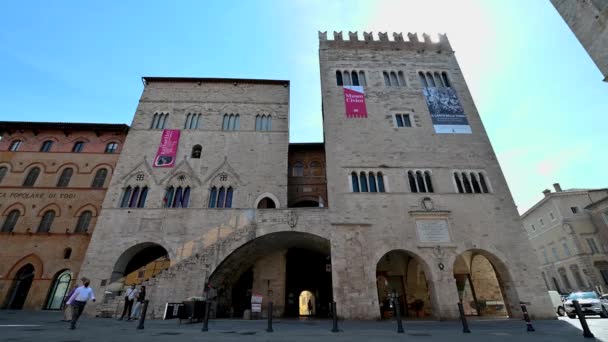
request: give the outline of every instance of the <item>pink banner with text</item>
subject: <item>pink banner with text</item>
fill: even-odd
[[[162,132],[161,140],[153,165],[155,167],[174,167],[178,145],[179,144],[180,130],[176,129],[167,129]]]
[[[362,86],[344,86],[344,95],[346,114],[347,118],[367,118],[367,113],[365,101],[364,91]]]

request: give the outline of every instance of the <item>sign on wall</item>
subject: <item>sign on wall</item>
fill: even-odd
[[[167,129],[163,130],[160,143],[153,165],[155,167],[175,167],[175,159],[176,157],[180,134],[180,130],[176,129]]]
[[[416,225],[419,241],[423,243],[447,243],[451,242],[451,240],[448,228],[448,224],[447,220],[443,219],[421,219],[416,221]]]
[[[365,101],[364,91],[362,86],[343,86],[345,106],[346,116],[349,118],[367,118],[367,113]]]
[[[467,118],[456,94],[453,88],[449,87],[424,87],[423,90],[427,105],[431,115],[433,125],[436,133],[472,134]]]
[[[251,308],[252,306],[251,312],[262,312],[261,305],[262,305],[263,297],[262,295],[256,294],[252,294],[251,299]]]

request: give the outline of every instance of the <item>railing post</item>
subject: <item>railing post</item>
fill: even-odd
[[[269,332],[273,332],[272,324],[273,308],[273,302],[269,302],[268,305],[268,313],[267,311],[268,317],[268,325],[266,331]]]
[[[395,308],[397,324],[397,333],[404,333],[404,331],[400,314],[400,310],[399,299],[396,295],[393,299],[395,304]]]
[[[333,326],[331,332],[335,333],[339,332],[338,325],[337,306],[335,301],[331,303],[333,323]]]
[[[470,328],[469,330],[468,324],[466,319],[462,302],[459,302],[458,305],[460,316],[463,327],[463,333],[471,333]]]
[[[534,332],[535,330],[533,326],[532,325],[525,303],[521,302],[520,303],[521,309],[523,313],[524,319],[526,323],[528,332]]]
[[[146,315],[149,302],[148,300],[145,300],[143,304],[143,307],[139,318],[139,322],[137,328],[139,330],[145,329],[144,328],[144,323]]]
[[[209,312],[210,307],[209,302],[209,300],[206,300],[205,303],[205,313],[202,330],[200,331],[205,332],[209,331],[208,330]]]
[[[594,338],[594,336],[591,332],[587,323],[586,320],[584,313],[583,313],[579,303],[578,300],[573,300],[572,302],[575,308],[578,317],[580,321],[581,325],[583,329],[583,336],[586,338]]]

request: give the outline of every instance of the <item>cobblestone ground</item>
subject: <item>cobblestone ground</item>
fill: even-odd
[[[537,321],[533,322],[536,332],[526,332],[525,322],[518,320],[469,320],[472,333],[463,335],[460,322],[412,321],[404,322],[405,334],[397,334],[395,322],[339,321],[340,333],[330,333],[332,322],[328,320],[275,320],[273,333],[266,333],[266,321],[218,320],[210,321],[209,332],[201,332],[202,324],[180,324],[175,320],[166,321],[156,320],[146,321],[144,330],[136,330],[137,322],[129,322],[107,319],[83,317],[75,330],[68,330],[68,323],[62,322],[60,313],[44,311],[31,312],[25,311],[0,311],[0,341],[86,342],[93,341],[235,341],[403,341],[448,341],[452,342],[465,341],[560,341],[593,340],[583,338],[578,320],[563,318],[556,320]],[[588,318],[589,326],[599,341],[608,341],[608,319]]]

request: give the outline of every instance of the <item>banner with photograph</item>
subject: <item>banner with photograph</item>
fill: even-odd
[[[162,133],[160,144],[158,148],[156,156],[153,163],[153,167],[164,167],[169,168],[175,166],[175,162],[180,135],[180,130],[176,129],[165,129]]]
[[[471,134],[472,132],[463,109],[453,88],[449,87],[424,87],[423,90],[427,105],[431,115],[433,125],[436,133]]]
[[[367,118],[367,113],[365,101],[364,91],[362,86],[343,86],[346,115],[349,118]]]

